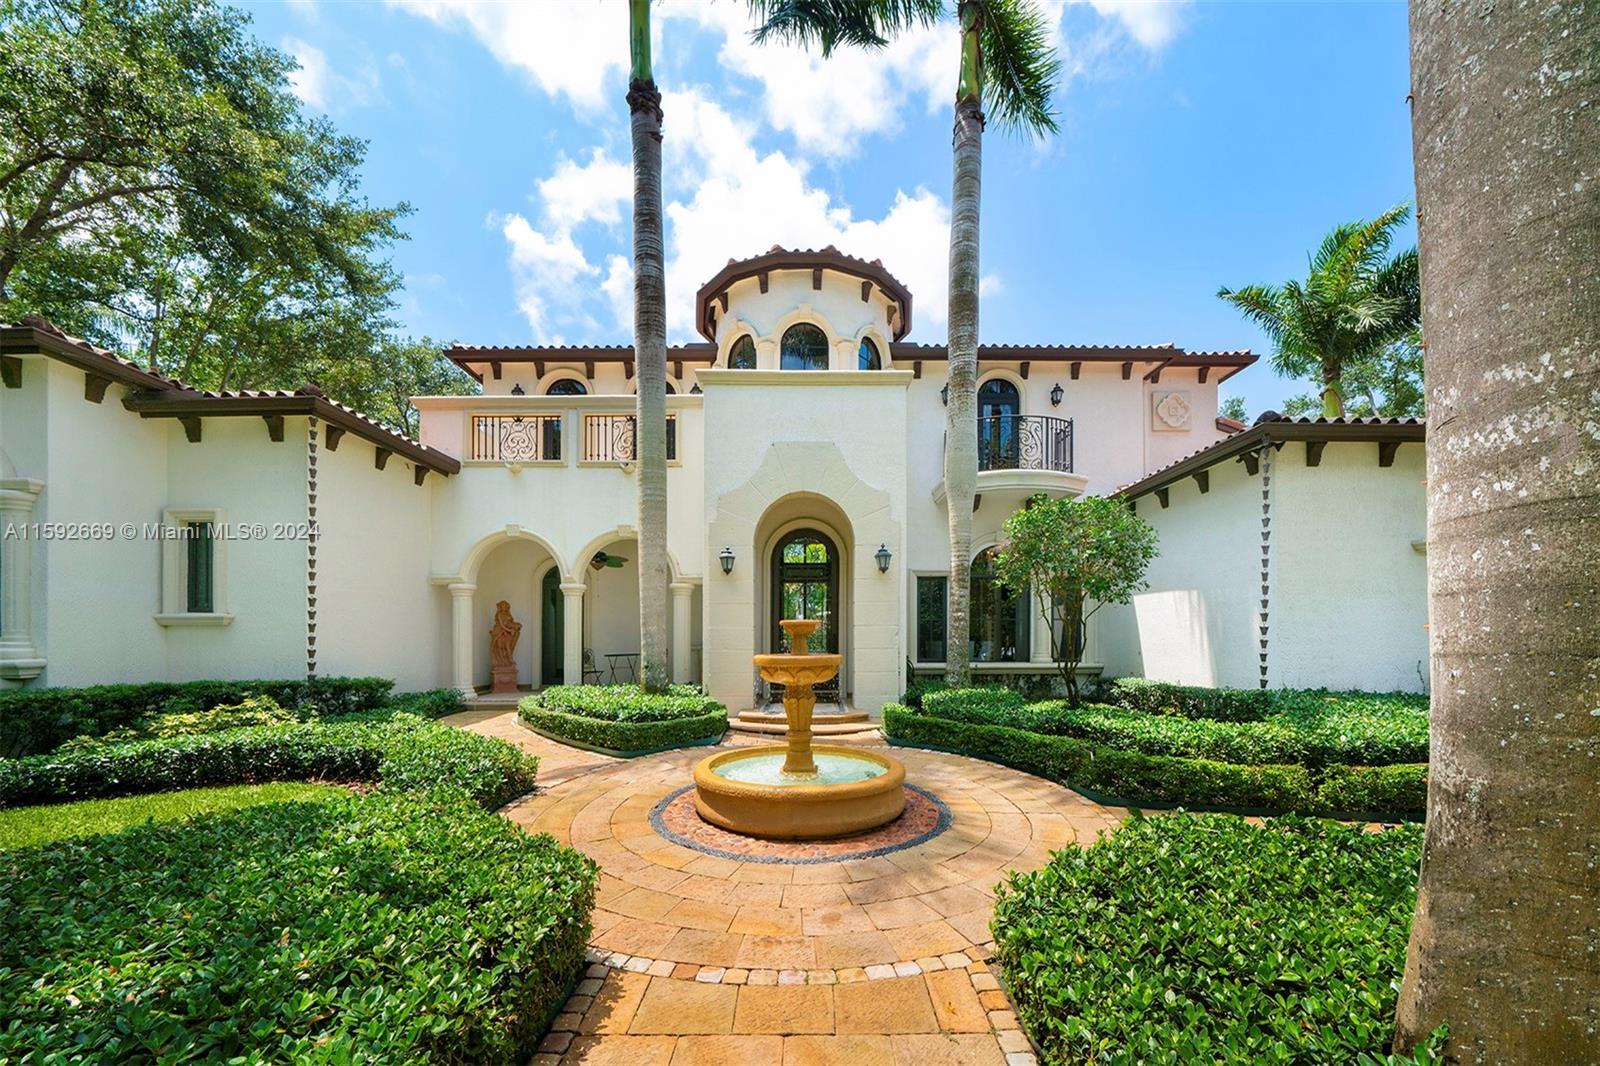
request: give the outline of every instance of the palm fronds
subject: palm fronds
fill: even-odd
[[[1308,261],[1308,275],[1304,282],[1290,281],[1280,286],[1260,285],[1219,289],[1218,294],[1264,331],[1274,345],[1273,366],[1289,376],[1317,375],[1336,396],[1338,381],[1364,361],[1374,360],[1417,328],[1420,317],[1420,286],[1415,249],[1389,256],[1395,231],[1409,218],[1409,206],[1402,204],[1371,220],[1342,224],[1326,235]],[[1337,399],[1329,403],[1328,413],[1337,414]]]
[[[758,45],[773,40],[809,47],[815,44],[826,58],[840,45],[882,49],[896,33],[913,27],[931,25],[945,14],[943,0],[747,0],[747,7],[760,24],[750,35]]]
[[[1055,132],[1058,128],[1050,98],[1062,66],[1056,50],[1050,46],[1051,28],[1043,10],[1030,0],[981,0],[980,46],[986,83],[984,104],[987,115],[1004,128],[1039,135]]]

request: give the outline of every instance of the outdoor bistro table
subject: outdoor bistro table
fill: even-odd
[[[607,653],[605,657],[608,661],[610,672],[610,679],[615,684],[618,680],[618,670],[620,666],[627,670],[629,680],[637,681],[640,653],[634,652],[624,652],[622,653]]]

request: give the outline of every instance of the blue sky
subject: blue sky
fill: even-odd
[[[1174,343],[1191,350],[1246,347],[1267,354],[1265,338],[1213,295],[1218,287],[1302,275],[1308,250],[1337,222],[1369,216],[1412,196],[1404,3],[1202,3],[1090,0],[1048,6],[1067,70],[1056,99],[1061,133],[1041,143],[990,129],[984,155],[982,340],[989,343]],[[443,0],[370,4],[301,1],[249,5],[257,35],[301,60],[297,91],[308,106],[369,143],[364,186],[374,202],[408,201],[415,209],[394,259],[407,281],[398,316],[407,332],[472,343],[626,342],[630,338],[629,207],[625,5],[601,0],[506,4]],[[914,290],[914,340],[942,342],[955,38],[948,25],[918,34],[881,53],[847,53],[830,61],[748,42],[742,2],[657,0],[656,75],[665,95],[670,339],[691,340],[692,291],[724,262],[771,247],[831,244],[884,263]],[[1255,413],[1305,389],[1261,364],[1227,383]]]

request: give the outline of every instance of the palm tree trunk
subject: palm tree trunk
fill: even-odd
[[[1344,417],[1343,393],[1340,384],[1340,367],[1336,364],[1324,363],[1322,371],[1323,384],[1322,399],[1322,411],[1323,417],[1331,419]]]
[[[962,58],[953,136],[953,181],[949,263],[947,336],[948,395],[944,466],[950,552],[946,681],[953,687],[970,684],[970,582],[972,523],[977,478],[976,389],[979,312],[979,229],[983,117],[978,5],[969,1],[961,3]]]
[[[633,216],[634,338],[637,389],[635,447],[638,517],[641,678],[646,692],[664,692],[670,681],[668,654],[668,597],[665,367],[666,363],[664,264],[661,179],[661,100],[651,74],[649,0],[630,0],[630,38],[632,73],[627,99],[630,107],[634,184]]]
[[[1415,915],[1397,1012],[1396,1050],[1407,1052],[1440,1024],[1450,1025],[1449,1052],[1457,1062],[1600,1062],[1600,606],[1600,435],[1594,400],[1600,390],[1600,206],[1593,183],[1600,154],[1600,16],[1592,5],[1517,1],[1467,6],[1412,0],[1411,17],[1414,135],[1428,396],[1429,575],[1433,692],[1427,828]]]

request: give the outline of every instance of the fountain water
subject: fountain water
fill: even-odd
[[[895,820],[905,808],[904,769],[898,760],[874,752],[828,745],[813,748],[811,725],[815,702],[814,686],[835,676],[843,659],[839,654],[809,652],[806,642],[819,626],[818,620],[785,620],[778,623],[791,640],[791,652],[756,655],[754,661],[763,679],[782,686],[788,733],[786,746],[735,750],[711,756],[695,766],[696,807],[702,818],[723,828],[748,835],[787,839],[824,839],[867,830]]]

